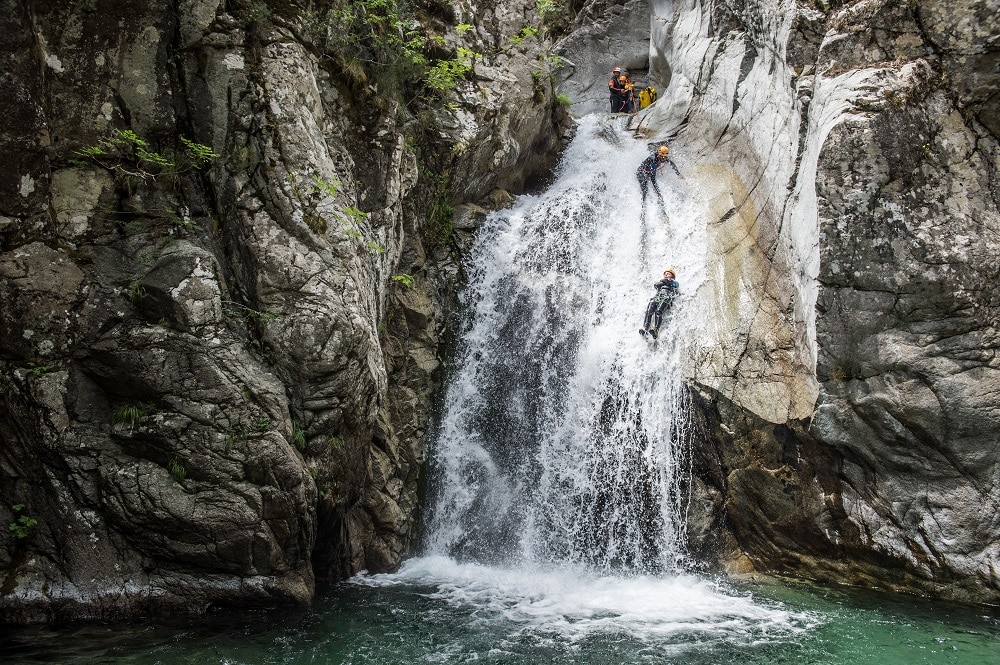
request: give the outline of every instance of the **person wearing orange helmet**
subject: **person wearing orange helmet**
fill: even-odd
[[[684,178],[679,172],[678,168],[669,158],[669,148],[665,145],[661,145],[653,154],[648,157],[641,163],[636,172],[642,195],[642,202],[644,206],[649,184],[652,184],[654,191],[662,204],[663,198],[656,180],[656,175],[661,166],[665,164],[669,164],[677,176],[683,180]]]
[[[663,274],[663,279],[657,281],[654,285],[656,292],[647,305],[643,325],[639,332],[643,335],[648,335],[655,341],[658,336],[658,331],[664,314],[672,305],[679,292],[679,284],[676,280],[676,273],[674,269],[668,267]]]
[[[630,85],[627,77],[624,73],[621,68],[616,66],[612,71],[612,75],[608,83],[610,94],[611,112],[625,112],[631,92]]]

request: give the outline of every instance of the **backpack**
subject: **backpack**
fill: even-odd
[[[651,86],[647,86],[639,92],[639,101],[640,109],[645,108],[657,100],[657,92],[655,88]]]

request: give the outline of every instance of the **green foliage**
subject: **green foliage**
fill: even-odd
[[[427,87],[438,92],[447,92],[455,89],[459,80],[464,78],[472,68],[476,58],[481,57],[479,53],[465,47],[459,47],[457,56],[450,60],[439,60],[430,69],[427,74],[426,83]]]
[[[449,185],[449,178],[445,175],[435,176],[434,182],[435,196],[428,212],[428,219],[426,227],[426,240],[431,248],[444,246],[450,243],[454,232],[453,217],[454,211],[448,197]]]
[[[184,145],[188,159],[193,168],[197,169],[201,168],[220,156],[216,153],[208,146],[196,143],[184,137],[180,137],[180,141]]]
[[[38,377],[55,370],[58,366],[54,365],[43,365],[33,362],[27,363],[28,370],[28,374],[33,377]]]
[[[139,280],[135,280],[129,284],[128,297],[132,302],[136,302],[146,295],[145,288]]]
[[[555,101],[559,106],[568,107],[573,103],[567,94],[562,93],[556,94]]]
[[[153,150],[148,141],[142,138],[133,131],[116,129],[108,136],[100,140],[97,145],[85,146],[75,150],[74,154],[86,161],[96,164],[106,169],[119,178],[139,178],[143,180],[154,180],[162,176],[174,176],[192,169],[199,169],[220,156],[209,147],[180,136],[183,149],[179,154],[172,150],[162,151]]]
[[[560,10],[555,0],[536,0],[536,8],[540,16],[544,20],[556,16]]]
[[[32,528],[37,525],[37,520],[22,512],[25,510],[24,504],[16,504],[10,507],[14,515],[14,522],[9,524],[8,528],[13,537],[17,539],[23,539],[28,537]]]
[[[399,274],[395,275],[390,278],[394,281],[401,283],[408,288],[413,289],[414,287],[414,279],[411,275],[407,274]]]
[[[539,32],[538,28],[531,26],[527,26],[518,31],[520,32],[510,38],[511,43],[516,46],[521,44],[528,37],[536,36]]]
[[[255,323],[262,326],[267,326],[274,320],[282,316],[280,312],[269,310],[260,311],[232,301],[226,300],[224,304],[223,312],[228,315],[242,319],[246,324]]]
[[[462,23],[455,26],[456,33],[461,36],[473,29],[473,25],[465,23]]]
[[[352,206],[344,208],[344,211],[351,219],[355,224],[359,224],[367,220],[370,214],[364,212],[357,208]]]
[[[169,472],[171,476],[176,482],[180,483],[186,479],[186,469],[175,456],[169,463]]]
[[[315,44],[338,61],[343,71],[361,84],[367,83],[373,77],[380,86],[392,86],[401,82],[420,80],[426,70],[427,60],[423,53],[426,40],[417,21],[404,0],[337,0],[323,15],[307,14],[304,21]]]
[[[271,16],[271,10],[265,0],[255,0],[249,4],[246,13],[246,22],[249,25],[261,22]]]
[[[266,431],[270,428],[271,424],[271,420],[266,417],[259,417],[254,420],[253,423],[254,428],[259,431]]]
[[[335,178],[329,181],[325,181],[317,175],[314,175],[312,183],[313,187],[312,192],[320,194],[324,194],[334,199],[338,195],[342,182]]]
[[[304,432],[298,425],[293,423],[292,442],[298,450],[304,452],[307,447],[307,441]]]
[[[132,428],[139,424],[140,420],[145,414],[144,405],[138,404],[127,404],[117,407],[111,414],[110,422],[112,426],[123,424],[127,425]]]
[[[226,432],[225,451],[228,452],[231,450],[233,444],[240,441],[245,441],[249,435],[249,431],[243,424],[237,424],[229,427]]]
[[[376,254],[383,254],[386,252],[386,248],[374,241],[368,241],[366,245],[369,253]]]

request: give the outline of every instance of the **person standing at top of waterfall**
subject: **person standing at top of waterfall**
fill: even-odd
[[[630,92],[628,87],[628,80],[621,68],[616,66],[612,71],[612,75],[608,83],[610,94],[611,112],[625,112]]]
[[[676,272],[668,267],[663,274],[663,279],[657,281],[654,285],[656,293],[647,305],[643,325],[639,332],[643,335],[648,335],[655,341],[658,336],[658,331],[664,314],[672,305],[679,292],[679,284],[676,280]]]
[[[685,179],[680,173],[677,167],[669,158],[669,148],[662,144],[656,151],[656,152],[648,157],[641,163],[636,172],[642,195],[642,202],[644,206],[649,185],[651,183],[658,199],[662,204],[663,198],[656,180],[656,176],[659,169],[665,164],[669,164],[677,176],[683,180]]]

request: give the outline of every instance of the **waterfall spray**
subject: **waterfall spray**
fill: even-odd
[[[426,551],[484,563],[521,566],[572,563],[608,570],[655,572],[677,569],[684,561],[683,514],[688,417],[678,367],[685,328],[692,320],[684,298],[676,305],[655,348],[637,334],[645,305],[666,262],[680,266],[683,293],[693,293],[702,262],[694,213],[670,176],[662,177],[667,206],[641,208],[634,169],[647,153],[644,143],[634,140],[621,119],[590,117],[583,122],[560,167],[555,184],[541,196],[523,196],[513,208],[490,216],[470,257],[470,279],[462,301],[466,319],[432,460],[433,492]]]

